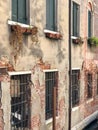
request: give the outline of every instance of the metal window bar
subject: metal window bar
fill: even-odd
[[[30,110],[31,110],[30,106],[30,102],[31,94],[30,84],[29,84],[31,80],[31,75],[29,74],[25,74],[21,75],[15,75],[11,76],[11,81],[10,85],[11,84],[10,88],[11,96],[11,130],[30,130],[30,121],[31,115]]]
[[[46,88],[45,91],[45,95],[46,99],[45,97],[46,101],[46,109],[45,107],[46,111],[45,112],[47,113],[45,114],[46,116],[46,120],[52,117],[53,117],[53,87],[56,87],[56,104],[58,104],[57,102],[58,96],[57,87],[58,89],[58,72],[46,72],[45,75],[45,84]],[[57,105],[56,106],[56,116],[57,114]]]
[[[87,98],[92,98],[92,74],[89,74],[88,72],[87,79]]]
[[[73,107],[79,104],[80,96],[80,70],[72,70],[72,107]]]

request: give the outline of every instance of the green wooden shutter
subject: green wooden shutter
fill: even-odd
[[[79,36],[79,6],[75,3],[73,3],[73,36]]]
[[[27,23],[26,10],[26,0],[18,0],[18,22],[25,23],[26,24]]]
[[[55,28],[55,4],[54,0],[47,0],[46,3],[46,25],[47,29],[53,30],[54,32]]]
[[[13,21],[17,21],[17,0],[12,0],[12,19]]]
[[[49,12],[50,8],[50,0],[46,0],[46,28],[49,29],[50,29],[50,10]]]
[[[88,37],[91,37],[91,11],[88,11]]]
[[[75,22],[77,21],[76,12],[76,6],[74,2],[73,4],[73,34],[75,37],[76,33],[76,23]]]

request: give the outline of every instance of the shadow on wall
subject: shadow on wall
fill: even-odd
[[[31,55],[32,55],[36,57],[41,58],[43,57],[43,53],[39,45],[36,44],[36,45],[31,48],[30,56]]]
[[[4,46],[3,43],[0,43],[0,56],[7,56],[11,53],[10,52],[9,46]]]
[[[59,43],[58,48],[58,52],[56,56],[58,60],[59,63],[61,63],[65,57],[65,53],[64,55],[65,49],[61,49],[61,45]]]

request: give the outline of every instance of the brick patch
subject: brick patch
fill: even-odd
[[[4,110],[0,109],[0,130],[3,130],[4,128],[4,124],[3,115],[3,111]]]
[[[34,116],[33,116],[31,120],[31,129],[34,130],[36,128],[38,128],[39,130],[40,124],[40,115],[38,114]]]

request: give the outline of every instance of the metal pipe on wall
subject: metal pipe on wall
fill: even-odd
[[[72,100],[72,86],[71,88],[72,84],[72,69],[71,65],[72,67],[71,58],[71,0],[69,0],[69,27],[68,25],[69,29],[69,40],[68,44],[69,50],[69,103],[68,116],[68,130],[71,130],[71,114]]]

